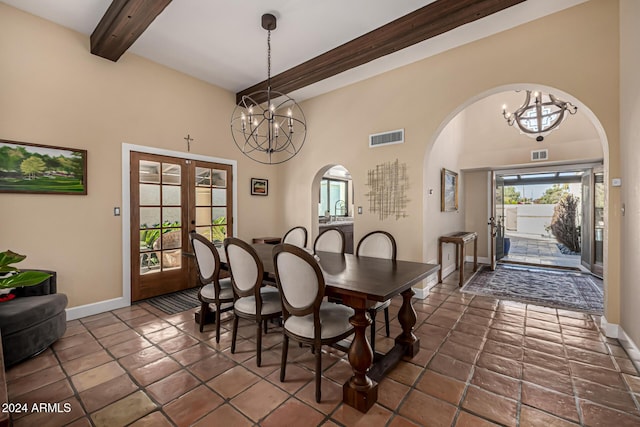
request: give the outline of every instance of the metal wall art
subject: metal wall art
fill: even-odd
[[[368,171],[367,184],[371,189],[366,195],[369,200],[369,211],[378,214],[380,221],[393,216],[396,220],[407,217],[406,208],[409,200],[406,195],[406,191],[409,187],[406,163],[402,163],[401,165],[397,158],[395,161],[383,163]]]

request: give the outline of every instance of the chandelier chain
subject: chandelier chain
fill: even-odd
[[[268,36],[267,40],[268,50],[267,58],[268,66],[268,73],[267,84],[269,91],[271,87],[271,79],[270,81],[271,75],[271,30],[268,30]]]

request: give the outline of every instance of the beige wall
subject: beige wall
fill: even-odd
[[[638,25],[640,18],[640,3],[634,0],[622,0],[620,9],[621,23],[621,79],[620,96],[621,134],[622,182],[622,201],[625,206],[625,215],[622,222],[624,232],[622,236],[621,313],[620,325],[636,344],[640,344],[640,284],[640,264],[637,259],[640,252],[640,171],[638,167],[640,156],[640,83],[638,79],[640,72],[640,53],[638,49],[638,40],[640,40],[640,29]]]
[[[241,156],[230,137],[229,122],[234,104],[233,94],[131,54],[125,54],[117,64],[90,54],[88,37],[35,17],[0,3],[0,138],[41,144],[88,149],[88,196],[0,194],[0,247],[29,255],[23,266],[57,270],[60,289],[68,295],[71,307],[105,300],[122,296],[122,217],[113,217],[113,206],[123,206],[121,191],[121,155],[123,142],[184,152],[186,148],[183,138],[189,133],[196,141],[192,145],[192,153],[238,160],[238,233],[242,238],[282,232],[278,200],[280,186],[276,168],[259,165]],[[252,176],[270,179],[270,197],[249,196],[249,181]]]
[[[437,263],[438,255],[438,237],[449,232],[460,231],[479,231],[477,230],[465,229],[464,215],[466,208],[466,201],[464,197],[466,183],[460,170],[459,161],[466,138],[465,129],[465,113],[463,112],[451,120],[439,135],[437,143],[433,144],[429,153],[425,158],[423,204],[424,209],[423,222],[424,237],[423,242],[423,257],[430,262]],[[458,174],[458,211],[441,212],[441,171],[442,167]],[[442,269],[444,274],[455,269],[456,246],[451,244],[444,244],[442,250]]]
[[[393,233],[399,243],[399,259],[431,260],[437,250],[436,235],[452,231],[437,218],[425,217],[431,210],[431,200],[438,199],[439,185],[434,188],[435,197],[429,198],[420,183],[430,181],[444,164],[430,165],[432,146],[447,121],[479,95],[497,88],[524,82],[556,88],[575,97],[595,115],[602,125],[608,145],[604,150],[605,165],[612,176],[620,176],[618,125],[618,4],[612,1],[594,0],[488,38],[461,47],[315,98],[302,103],[309,123],[309,138],[305,148],[294,161],[284,165],[284,206],[299,202],[310,207],[306,210],[286,210],[285,222],[310,224],[313,176],[326,165],[343,164],[352,173],[355,191],[355,204],[365,206],[364,214],[355,216],[355,240],[374,229],[383,229]],[[386,161],[397,159],[407,164],[410,186],[407,218],[381,220],[368,211],[366,179],[368,170]],[[607,266],[607,318],[614,323],[619,320],[619,270],[620,206],[619,191],[610,188],[608,201]],[[372,149],[367,148],[368,134],[405,128],[405,143]],[[544,51],[544,55],[531,54],[530,43],[535,43]]]

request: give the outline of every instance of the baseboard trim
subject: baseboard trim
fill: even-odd
[[[412,289],[415,293],[414,298],[421,299],[425,299],[429,294],[431,288],[438,284],[438,277],[437,272],[428,277],[422,283],[425,285],[422,287],[412,287]]]
[[[630,359],[638,371],[640,372],[640,349],[636,343],[629,336],[620,325],[609,323],[604,316],[601,319],[601,327],[605,335],[610,338],[617,338],[629,356]]]
[[[125,307],[130,306],[130,301],[128,301],[123,297],[121,297],[112,299],[90,304],[70,308],[66,309],[66,316],[68,321],[77,319]]]
[[[478,257],[477,260],[478,264],[487,264],[487,265],[491,264],[490,261],[491,260],[487,257]],[[465,256],[465,262],[469,263],[473,263],[473,256]]]

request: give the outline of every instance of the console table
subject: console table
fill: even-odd
[[[270,244],[275,245],[281,243],[281,238],[279,237],[258,237],[252,239],[252,243],[255,244],[259,243],[264,244]]]
[[[456,260],[455,264],[460,271],[459,278],[459,287],[463,286],[464,280],[465,245],[469,242],[473,241],[474,245],[474,263],[473,272],[477,270],[477,232],[466,232],[462,231],[452,233],[439,237],[438,259],[438,263],[441,267],[438,271],[438,283],[442,282],[442,248],[444,243],[452,243],[456,245]]]

